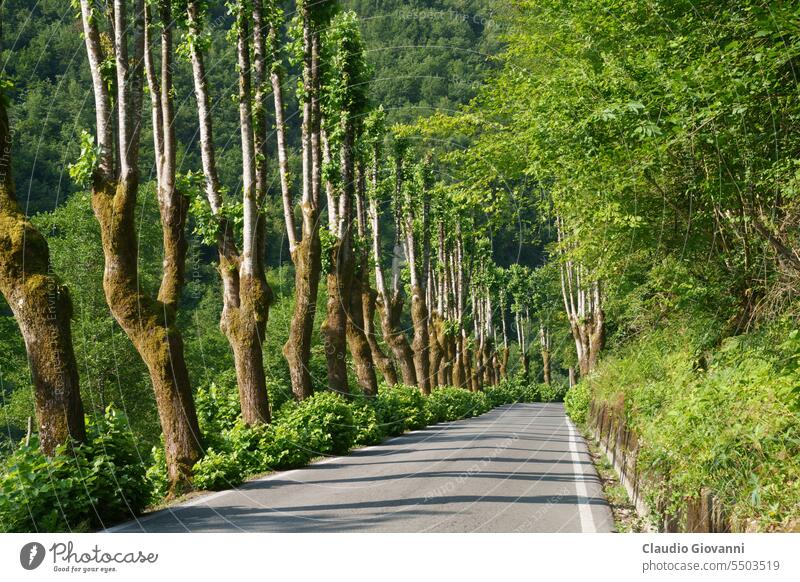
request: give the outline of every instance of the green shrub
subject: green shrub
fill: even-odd
[[[239,418],[233,428],[223,434],[224,447],[222,451],[235,458],[244,476],[265,471],[269,469],[264,453],[266,441],[270,438],[269,425],[259,425],[252,427],[245,425],[243,421]]]
[[[218,452],[213,449],[208,449],[203,457],[194,466],[193,485],[199,489],[212,490],[219,490],[234,487],[240,484],[245,476],[245,468],[242,463],[237,452]]]
[[[535,386],[536,392],[536,400],[543,402],[562,402],[564,399],[568,390],[568,385],[556,383],[551,383],[550,385],[542,384]]]
[[[511,404],[517,401],[518,395],[506,381],[494,386],[487,387],[484,391],[489,402],[489,403],[493,408],[504,405]]]
[[[5,461],[0,478],[0,531],[64,531],[87,530],[120,521],[143,510],[149,499],[149,495],[144,465],[139,455],[125,416],[109,408],[104,416],[90,421],[87,426],[87,440],[84,444],[61,445],[50,459],[40,452],[35,437],[28,446],[22,445]]]
[[[297,445],[309,451],[311,457],[327,454],[345,454],[353,445],[357,434],[351,407],[343,397],[332,392],[325,391],[316,393],[301,403],[287,408],[274,423],[275,426],[283,425],[293,430],[300,437]]]
[[[490,406],[488,397],[483,392],[472,392],[461,388],[449,387],[441,387],[433,390],[431,394],[425,401],[428,423],[434,423],[457,420],[467,418],[481,414],[489,410]]]
[[[304,428],[294,423],[286,423],[277,421],[267,427],[267,432],[262,445],[263,463],[266,468],[274,470],[288,469],[303,466],[315,456],[313,451],[304,444],[306,440],[306,432]]]
[[[161,439],[161,444],[152,448],[151,455],[152,463],[146,468],[146,479],[149,496],[149,504],[156,504],[161,502],[167,495],[169,491],[169,484],[164,447],[163,435]]]
[[[415,430],[427,425],[427,415],[425,409],[425,398],[416,387],[398,385],[393,387],[381,386],[376,400],[375,407],[381,430],[388,435],[399,435],[408,430]]]
[[[379,423],[374,402],[370,400],[361,399],[351,403],[351,409],[353,416],[353,422],[356,429],[356,434],[354,446],[363,446],[376,444],[380,443],[384,436]]]
[[[221,374],[213,381],[206,386],[199,387],[195,395],[195,402],[201,430],[207,441],[208,446],[220,445],[214,439],[224,431],[232,429],[240,415],[240,404],[236,376],[232,369]]]
[[[588,383],[584,381],[577,384],[567,391],[564,401],[565,409],[571,420],[580,426],[586,423],[590,402],[590,393]]]
[[[541,401],[540,391],[541,387],[533,383],[528,382],[521,375],[501,381],[497,386],[487,387],[484,391],[492,407],[520,402],[537,402]]]

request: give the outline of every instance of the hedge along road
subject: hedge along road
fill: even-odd
[[[233,489],[206,495],[107,530],[117,532],[473,532],[607,532],[613,530],[613,518],[583,440],[564,413],[561,403],[504,405],[476,418],[436,425],[385,441],[381,445],[359,449],[346,456],[326,459],[304,468],[270,475]]]

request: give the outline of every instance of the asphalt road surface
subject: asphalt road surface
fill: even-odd
[[[273,474],[227,491],[208,494],[108,530],[126,532],[605,532],[613,530],[613,519],[583,439],[567,419],[561,404],[520,404],[501,407],[476,418],[437,425],[358,450],[345,457],[330,458],[301,469]]]

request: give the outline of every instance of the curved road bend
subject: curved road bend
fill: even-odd
[[[206,495],[107,530],[117,532],[521,532],[612,532],[614,521],[583,439],[566,418],[562,404],[547,404],[520,404],[500,407],[477,418],[441,424],[385,441],[382,445],[357,450],[346,456],[327,459],[301,469],[273,474],[231,490]]]

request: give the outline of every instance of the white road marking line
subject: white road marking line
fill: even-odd
[[[579,435],[575,429],[573,424],[568,418],[566,418],[570,433],[570,451],[572,460],[577,478],[575,482],[579,514],[582,532],[587,533],[597,533],[597,528],[592,513],[582,465],[580,459],[577,443]]]

